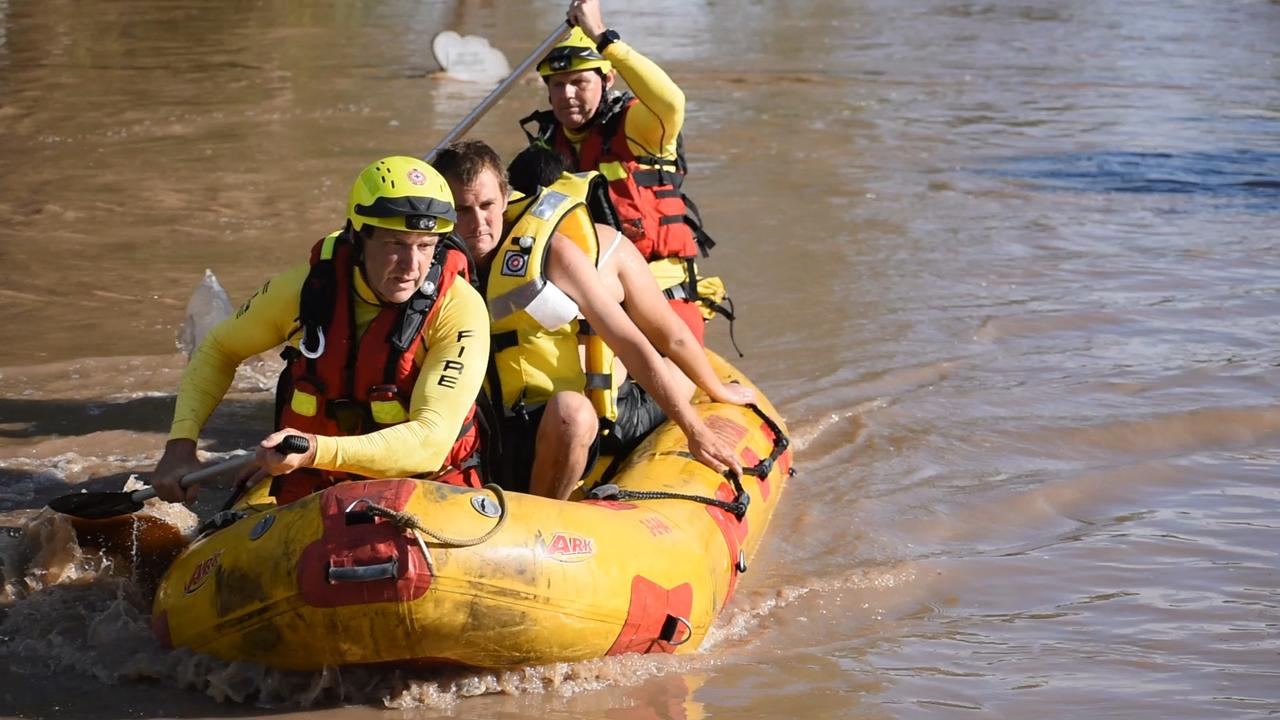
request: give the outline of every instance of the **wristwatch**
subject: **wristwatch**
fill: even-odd
[[[611,44],[621,39],[620,36],[616,30],[610,28],[602,32],[596,44],[596,50],[602,53]]]

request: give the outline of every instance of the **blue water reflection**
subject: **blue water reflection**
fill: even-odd
[[[1247,202],[1248,209],[1280,211],[1280,152],[1245,149],[1229,149],[1220,151],[1178,152],[1089,151],[1003,159],[998,166],[980,172],[994,176],[1027,181],[1035,188],[1050,190],[1109,193],[1166,193],[1187,194]]]

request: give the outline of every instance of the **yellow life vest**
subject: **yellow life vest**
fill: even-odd
[[[617,383],[612,372],[614,355],[598,336],[586,331],[586,323],[578,318],[578,306],[546,278],[545,270],[550,237],[557,232],[576,244],[595,265],[600,252],[592,218],[582,200],[558,190],[546,189],[533,196],[514,195],[504,215],[504,236],[496,251],[484,288],[490,314],[492,360],[485,388],[493,401],[500,399],[505,413],[517,408],[542,406],[556,391],[584,391],[600,417],[611,422],[617,418]],[[584,335],[586,368],[585,374],[578,354],[579,335]]]

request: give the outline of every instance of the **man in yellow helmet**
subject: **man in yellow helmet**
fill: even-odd
[[[573,32],[537,65],[546,84],[552,110],[535,112],[521,121],[522,126],[536,121],[537,130],[524,129],[530,142],[552,148],[568,159],[574,171],[598,170],[607,178],[619,228],[645,257],[677,312],[702,343],[704,317],[697,304],[697,275],[694,260],[700,247],[704,253],[715,243],[702,231],[697,212],[680,189],[685,172],[680,133],[684,123],[685,97],[681,90],[661,68],[625,43],[617,32],[605,26],[598,0],[573,0],[567,14]],[[635,95],[613,91],[615,73],[620,74]]]
[[[580,199],[558,192],[511,196],[500,158],[486,143],[468,140],[446,147],[432,161],[449,182],[457,201],[458,231],[477,263],[480,284],[488,304],[493,335],[487,388],[490,402],[502,412],[502,457],[509,471],[507,488],[562,499],[569,497],[581,479],[589,473],[602,441],[601,431],[633,435],[644,418],[629,417],[616,391],[612,352],[616,354],[642,388],[685,433],[691,454],[714,470],[742,473],[732,445],[715,434],[688,403],[692,388],[684,378],[676,379],[637,323],[651,327],[664,321],[630,306],[624,310],[596,269],[602,254],[591,217]],[[687,362],[691,375],[719,402],[746,403],[755,398],[749,389],[722,384],[708,367],[701,373]],[[667,352],[685,367],[684,360],[696,353],[706,367],[706,355],[693,338],[661,328],[653,334],[672,339]],[[628,313],[643,315],[634,321]]]
[[[272,492],[282,504],[346,478],[432,475],[445,481],[477,486],[474,458],[477,442],[473,419],[489,347],[488,317],[482,298],[467,280],[468,258],[451,234],[456,218],[452,194],[440,174],[418,158],[394,156],[377,161],[361,172],[350,191],[345,227],[316,243],[309,260],[271,279],[230,318],[214,328],[195,351],[181,381],[169,441],[151,480],[162,499],[177,502],[194,496],[180,487],[181,477],[199,468],[195,445],[200,430],[226,392],[241,361],[284,343],[287,365],[276,394],[277,430],[261,441],[257,456],[264,471],[274,477]],[[306,454],[284,455],[275,448],[287,435],[302,435],[311,442]]]

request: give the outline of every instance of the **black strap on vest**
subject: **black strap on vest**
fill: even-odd
[[[606,390],[611,388],[613,377],[611,373],[584,373],[585,377],[585,390]]]
[[[337,270],[334,257],[320,259],[313,264],[303,285],[300,297],[300,310],[298,320],[303,334],[299,344],[310,353],[318,352],[320,340],[318,332],[329,326],[333,319],[337,280],[336,274]],[[335,241],[335,256],[337,251],[337,244],[350,242],[348,230]]]
[[[728,306],[713,301],[710,297],[699,295],[697,271],[695,261],[691,258],[686,258],[686,276],[685,281],[662,290],[663,295],[669,300],[685,300],[703,305],[717,314],[724,316],[729,322],[729,332],[732,345],[740,358],[745,356],[736,343],[734,332],[734,322],[736,318],[732,299],[726,295],[725,300]]]
[[[608,390],[612,388],[613,384],[613,376],[612,372],[593,373],[594,372],[584,372],[585,378],[584,390]],[[597,335],[596,331],[585,318],[578,318],[577,336],[581,337]]]
[[[535,145],[549,149],[553,148],[551,140],[553,134],[558,125],[551,110],[536,110],[518,121],[518,122],[530,145]],[[526,126],[532,122],[536,123],[537,129],[532,133]]]
[[[320,350],[320,336],[317,331],[327,327],[332,319],[332,303],[328,304],[327,309],[322,312],[328,316],[321,319],[308,316],[305,308],[317,304],[317,299],[307,297],[318,293],[317,286],[323,286],[327,290],[332,290],[332,277],[334,270],[332,261],[324,261],[325,267],[312,269],[312,275],[308,277],[302,292],[301,306],[304,310],[300,314],[299,318],[302,334],[299,344],[313,354]]]
[[[691,198],[681,192],[686,208],[684,220],[690,227],[695,237],[696,242],[704,258],[708,256],[711,249],[715,247],[716,243],[704,229],[699,209]]]
[[[503,441],[500,418],[491,400],[483,390],[477,396],[475,419],[479,436],[479,456],[480,472],[485,484],[492,483],[501,484],[506,481],[505,466],[502,461],[503,453]]]
[[[339,395],[352,393],[351,383],[358,347],[355,336],[354,297],[337,298],[338,270],[336,259],[342,244],[353,244],[352,231],[350,223],[335,240],[332,257],[319,259],[313,263],[301,290],[298,322],[301,333],[300,346],[313,355],[320,350],[321,333],[332,324],[335,312],[335,303],[341,301],[349,303],[348,322],[348,356],[344,365],[348,370],[345,380],[346,387],[338,389]],[[317,358],[306,357],[306,374],[316,376]]]
[[[517,331],[512,330],[492,334],[490,342],[490,353],[494,355],[518,345],[519,343],[519,336]]]
[[[401,304],[398,320],[389,338],[392,346],[402,355],[410,346],[421,332],[428,316],[439,298],[439,285],[443,272],[443,265],[447,248],[442,244],[437,244],[432,265],[426,278],[419,288],[408,300]]]
[[[595,175],[588,184],[586,203],[590,217],[595,222],[606,224],[618,230],[622,230],[622,221],[618,214],[608,189],[608,180],[601,175]]]

